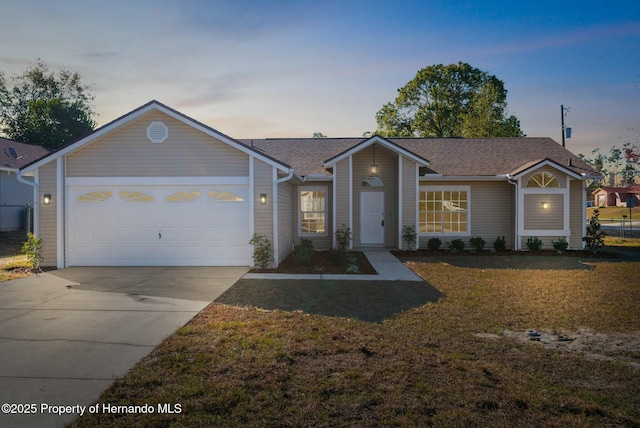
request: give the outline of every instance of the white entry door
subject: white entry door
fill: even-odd
[[[361,228],[360,233],[361,239],[361,244],[384,244],[384,192],[378,191],[372,192],[361,192],[360,197],[361,202],[360,205]]]

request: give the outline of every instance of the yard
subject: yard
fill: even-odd
[[[102,395],[100,402],[115,405],[180,405],[180,414],[87,414],[73,426],[365,426],[640,426],[640,311],[637,306],[640,299],[640,261],[567,258],[566,265],[555,260],[551,269],[545,268],[543,259],[520,255],[493,257],[449,256],[445,258],[419,257],[406,263],[446,296],[439,301],[406,311],[380,323],[286,311],[214,303],[168,339]],[[637,258],[637,247],[628,253]]]

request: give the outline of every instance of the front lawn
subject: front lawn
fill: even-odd
[[[108,414],[86,415],[73,426],[334,426],[338,427],[405,426],[640,426],[640,409],[637,402],[640,392],[640,284],[640,263],[586,260],[580,268],[528,270],[526,255],[508,264],[511,268],[469,266],[469,256],[459,264],[453,256],[445,260],[425,258],[411,261],[409,266],[445,295],[440,301],[409,310],[381,323],[369,323],[353,319],[213,303],[185,327],[169,338],[101,396],[100,402],[113,405],[180,404],[180,414]]]

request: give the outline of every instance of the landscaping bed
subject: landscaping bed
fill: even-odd
[[[289,255],[276,269],[253,269],[249,272],[256,273],[274,273],[297,274],[373,274],[377,273],[371,265],[363,252],[353,251],[348,253],[348,257],[352,257],[353,264],[358,268],[356,272],[350,272],[346,270],[349,264],[341,266],[332,264],[329,253],[329,251],[314,251],[309,265],[304,265],[296,264],[293,254]]]

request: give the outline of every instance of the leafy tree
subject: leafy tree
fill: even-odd
[[[51,149],[55,149],[87,134],[93,130],[96,124],[92,118],[95,114],[91,105],[94,98],[88,91],[88,87],[82,84],[80,74],[63,69],[57,75],[49,70],[48,66],[43,61],[38,61],[21,74],[12,78],[13,86],[8,85],[4,76],[0,71],[0,118],[1,130],[8,138],[22,142],[41,145]]]
[[[315,133],[314,131],[312,138],[326,138],[328,137],[321,132],[317,131]]]
[[[596,148],[592,152],[593,157],[588,157],[582,154],[578,156],[588,163],[605,177],[596,185],[606,187],[623,187],[633,183],[640,174],[640,164],[638,161],[640,158],[640,151],[635,143],[627,141],[623,144],[622,149],[614,145],[610,150],[609,155],[603,154],[600,148]]]
[[[395,101],[386,104],[375,114],[378,127],[376,133],[392,137],[448,137],[452,136],[473,137],[518,137],[523,136],[518,118],[506,115],[506,90],[502,81],[493,76],[466,63],[446,65],[441,64],[429,66],[420,70],[412,80],[399,90]]]

